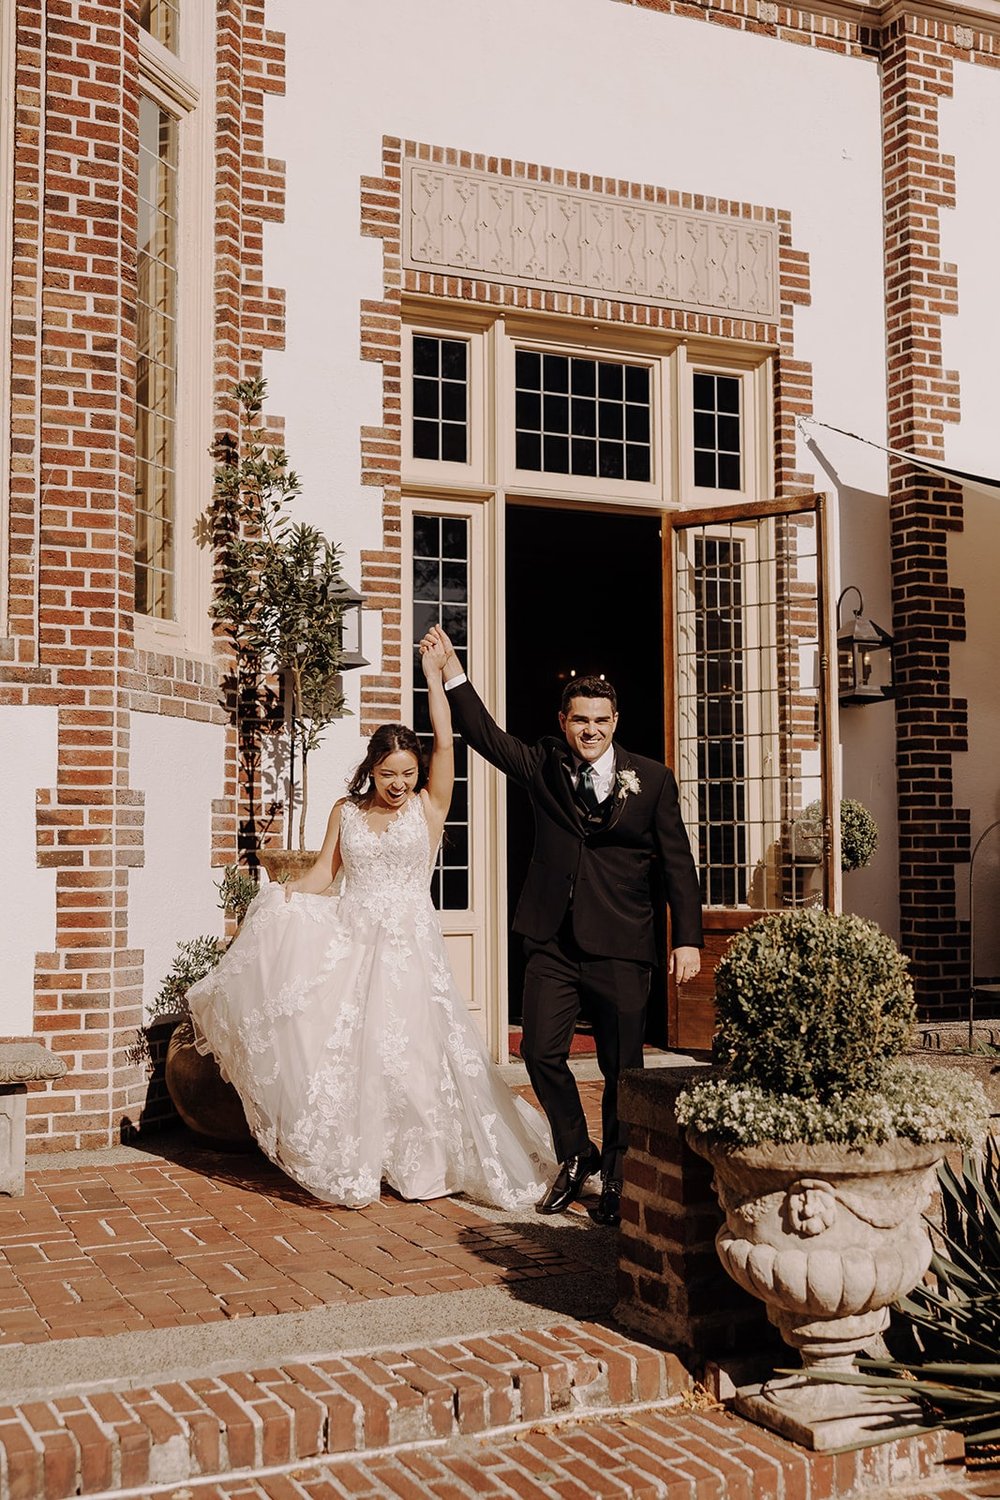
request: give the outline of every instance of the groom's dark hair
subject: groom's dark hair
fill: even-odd
[[[594,675],[588,675],[580,678],[571,678],[563,690],[561,701],[561,711],[564,715],[568,713],[571,702],[577,698],[604,698],[610,701],[613,713],[617,713],[617,696],[614,686],[602,677]]]

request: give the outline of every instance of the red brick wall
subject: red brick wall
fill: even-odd
[[[128,872],[143,862],[143,800],[130,784],[129,713],[164,713],[225,722],[219,699],[220,662],[136,652],[133,631],[134,426],[139,38],[136,0],[113,6],[57,0],[17,0],[17,94],[13,174],[12,379],[8,621],[0,647],[0,703],[58,707],[57,783],[38,790],[38,864],[56,871],[56,931],[54,951],[37,955],[34,1031],[70,1064],[62,1083],[32,1096],[29,1128],[34,1148],[107,1143],[138,1116],[146,1091],[145,1071],[127,1057],[142,1017],[143,954],[129,945]],[[283,298],[262,281],[262,227],[282,212],[282,168],[263,154],[263,93],[282,88],[283,39],[264,29],[263,6],[226,0],[218,6],[215,376],[220,398],[239,376],[259,371],[262,351],[282,341]],[[236,846],[235,760],[231,750],[226,800],[216,805],[217,861],[232,859]]]
[[[967,703],[952,696],[949,646],[965,634],[964,595],[948,581],[947,534],[963,527],[963,494],[957,487],[916,475],[908,464],[893,461],[890,471],[890,508],[897,691],[896,703],[901,947],[909,955],[919,1003],[926,1014],[959,1015],[967,999],[968,928],[956,918],[956,865],[969,859],[969,811],[954,804],[953,754],[967,749]],[[959,377],[942,366],[942,318],[957,308],[957,267],[941,260],[940,211],[954,204],[954,161],[940,152],[939,103],[952,92],[955,28],[902,15],[884,29],[882,78],[885,154],[885,247],[889,444],[943,460],[945,424],[958,418]]]

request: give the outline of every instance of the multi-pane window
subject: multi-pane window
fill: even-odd
[[[746,902],[747,857],[746,842],[746,706],[743,575],[744,543],[736,538],[700,536],[695,539],[693,584],[696,627],[697,713],[700,866],[705,904],[732,906]]]
[[[470,522],[463,516],[414,514],[413,519],[413,547],[412,576],[414,661],[413,666],[414,729],[430,749],[431,727],[426,686],[416,644],[433,624],[440,621],[451,639],[464,670],[468,657]],[[450,810],[431,879],[431,895],[438,909],[463,911],[470,905],[469,855],[470,841],[467,746],[460,736],[455,736],[455,783]]]
[[[652,473],[651,380],[649,366],[518,349],[515,362],[515,388],[516,467],[522,470],[649,483]]]
[[[822,797],[825,720],[822,688],[819,526],[814,509],[791,513],[783,511],[723,522],[675,517],[675,645],[677,668],[677,773],[685,821],[696,842],[706,905],[772,909],[821,900],[822,878],[817,885],[812,869],[822,850],[822,827],[802,812]]]
[[[155,101],[142,96],[139,114],[139,222],[137,272],[136,493],[135,587],[137,613],[170,620],[176,615],[174,546],[176,445],[178,236],[177,229],[177,183],[178,121]]]
[[[179,31],[179,0],[141,0],[139,22],[141,29],[147,32],[174,54],[178,51]]]
[[[741,379],[737,376],[695,371],[693,377],[694,481],[696,486],[715,489],[738,490],[742,487],[741,409]]]
[[[469,347],[467,341],[415,334],[412,341],[412,445],[414,458],[438,462],[466,463],[468,458],[469,394]]]

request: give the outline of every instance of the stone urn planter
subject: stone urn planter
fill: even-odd
[[[924,1145],[901,1139],[857,1149],[837,1144],[769,1143],[736,1149],[721,1146],[697,1130],[688,1129],[688,1144],[713,1165],[715,1189],[726,1218],[715,1239],[722,1266],[741,1287],[765,1303],[768,1316],[790,1346],[800,1352],[804,1370],[834,1373],[852,1370],[855,1355],[876,1341],[889,1322],[889,1305],[913,1289],[930,1264],[931,1244],[922,1216],[934,1192],[936,1164],[946,1152],[944,1143]],[[828,1450],[920,1421],[920,1409],[909,1401],[851,1384],[827,1384],[792,1375],[740,1392],[736,1404],[741,1413],[811,1448]]]
[[[234,1087],[222,1077],[218,1064],[212,1054],[202,1055],[195,1047],[193,1029],[189,1019],[183,1018],[175,1028],[168,1044],[165,1062],[165,1084],[180,1119],[206,1144],[218,1149],[239,1151],[253,1149],[254,1142],[239,1095]]]

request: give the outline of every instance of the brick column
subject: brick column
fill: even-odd
[[[28,1128],[33,1148],[105,1144],[138,1119],[147,1102],[147,1072],[129,1056],[142,1022],[142,953],[129,947],[129,876],[144,858],[142,799],[130,784],[130,714],[170,714],[220,722],[223,662],[135,650],[133,618],[139,46],[138,0],[86,7],[65,0],[16,0],[16,115],[13,165],[12,372],[8,635],[0,641],[0,703],[58,708],[56,784],[37,788],[37,863],[55,871],[54,947],[36,959],[33,1031],[68,1063],[67,1075],[46,1092],[30,1095]],[[212,344],[222,422],[230,422],[227,395],[238,378],[260,372],[264,350],[282,344],[284,297],[263,280],[263,224],[283,213],[283,166],[264,154],[264,95],[283,88],[284,38],[266,29],[263,0],[221,0],[214,13],[217,32],[215,102],[207,89],[198,107],[216,147],[214,289],[216,322],[201,335]],[[229,734],[226,792],[213,806],[216,864],[232,862],[238,845],[239,805],[235,735]]]
[[[629,1127],[629,1148],[624,1159],[624,1185],[619,1243],[617,1320],[668,1345],[691,1370],[702,1370],[707,1361],[755,1356],[769,1347],[785,1348],[768,1322],[763,1304],[743,1291],[723,1270],[715,1249],[715,1236],[724,1219],[713,1190],[711,1166],[688,1147],[675,1115],[676,1098],[686,1085],[705,1076],[704,1067],[671,1067],[629,1072],[623,1076],[619,1097],[619,1114]]]
[[[892,461],[889,488],[897,690],[896,702],[901,946],[908,956],[921,1011],[941,1017],[959,1013],[967,998],[968,926],[957,919],[955,866],[969,859],[969,813],[954,804],[953,755],[967,748],[967,704],[951,695],[950,645],[965,635],[964,596],[948,583],[947,534],[963,527],[963,495],[960,488],[917,475],[909,464]],[[943,368],[941,319],[958,307],[956,266],[941,261],[940,213],[954,203],[954,161],[939,150],[939,101],[953,92],[952,28],[926,18],[901,15],[883,31],[882,95],[885,163],[885,250],[889,443],[943,461],[945,422],[957,420],[959,405],[958,374]]]
[[[38,576],[39,664],[48,671],[51,688],[34,691],[32,701],[58,704],[58,784],[39,789],[39,863],[56,869],[56,947],[38,956],[35,1029],[71,1066],[47,1102],[51,1117],[30,1122],[37,1134],[60,1134],[63,1144],[104,1144],[112,1121],[125,1111],[142,1079],[124,1054],[141,1020],[141,956],[127,948],[128,868],[141,861],[142,799],[129,786],[129,714],[121,698],[120,673],[132,640],[138,73],[136,10],[128,4],[83,13],[67,2],[47,5],[43,50],[44,88],[43,132],[44,198],[39,227],[44,274],[40,299],[38,423]]]

